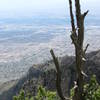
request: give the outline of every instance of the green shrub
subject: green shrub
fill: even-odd
[[[96,80],[96,76],[94,74],[93,77],[91,79],[89,84],[84,85],[84,95],[86,100],[100,100],[100,86]]]
[[[25,94],[23,90],[21,90],[20,94],[18,96],[14,96],[13,99],[14,100],[59,100],[56,94],[56,92],[46,91],[46,89],[41,86],[38,88],[38,91],[37,96],[32,97],[34,96],[25,96]]]
[[[46,91],[45,88],[44,88],[40,86],[38,90],[38,93],[36,97],[34,98],[37,100],[58,100],[56,94],[56,92]]]
[[[83,94],[85,98],[85,100],[100,100],[100,86],[96,80],[96,76],[94,75],[93,75],[89,83],[84,85],[84,94]],[[71,92],[71,100],[74,95],[74,89],[72,87]]]

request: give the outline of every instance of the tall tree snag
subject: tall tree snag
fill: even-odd
[[[87,77],[87,76],[83,71],[84,62],[86,61],[85,58],[85,54],[89,45],[88,43],[86,47],[84,48],[86,49],[83,49],[84,35],[84,20],[86,16],[88,13],[88,11],[87,11],[82,14],[81,11],[80,0],[75,0],[75,4],[76,16],[75,15],[76,19],[76,24],[75,24],[73,11],[72,8],[72,0],[69,0],[70,15],[71,21],[71,25],[72,29],[71,34],[72,32],[71,37],[73,45],[74,43],[75,48],[76,64],[76,68],[77,80],[76,78],[74,89],[75,89],[74,92],[73,100],[84,100],[84,94],[83,96],[84,92],[83,90],[84,82],[84,76]],[[61,75],[60,68],[58,60],[53,51],[52,49],[50,52],[53,58],[55,64],[56,70],[56,76],[57,74],[56,83],[57,91],[59,96],[61,100],[69,100],[65,98],[62,91],[61,86]]]
[[[74,21],[74,17],[72,9],[72,0],[69,0],[70,15],[71,21],[72,32],[71,37],[73,43],[75,47],[76,62],[77,78],[76,82],[75,83],[75,93],[73,99],[74,100],[84,100],[83,93],[84,93],[83,88],[84,83],[83,76],[84,76],[83,71],[83,67],[85,59],[85,53],[87,49],[87,48],[89,45],[86,46],[85,50],[83,50],[84,34],[84,21],[86,14],[87,16],[88,11],[87,11],[83,14],[81,14],[81,11],[80,0],[75,0],[75,4],[76,16],[76,24],[77,30],[76,32]]]

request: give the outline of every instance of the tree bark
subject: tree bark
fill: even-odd
[[[83,73],[82,75],[83,70],[84,60],[82,59],[86,59],[83,57],[85,57],[85,53],[87,49],[88,45],[87,46],[85,50],[83,50],[84,34],[84,21],[86,14],[87,16],[88,11],[83,14],[81,14],[81,11],[80,0],[75,0],[75,4],[76,16],[76,24],[77,30],[76,32],[75,26],[74,17],[72,9],[72,0],[69,0],[70,13],[71,23],[72,31],[71,38],[73,43],[75,47],[76,63],[77,77],[75,89],[75,94],[73,98],[73,100],[84,100],[83,93],[84,93],[83,88],[84,82],[83,77]]]
[[[57,58],[54,53],[52,49],[51,48],[50,52],[52,56],[53,60],[55,64],[56,70],[56,76],[57,74],[56,79],[56,85],[58,96],[59,96],[61,100],[69,100],[65,98],[62,91],[61,84],[61,75],[60,66]]]

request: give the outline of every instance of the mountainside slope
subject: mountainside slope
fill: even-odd
[[[3,92],[0,96],[0,100],[12,100],[12,97],[18,93],[20,89],[24,89],[26,92],[30,92],[32,95],[36,95],[37,91],[37,87],[40,85],[42,85],[47,89],[54,91],[56,90],[55,79],[56,81],[56,73],[54,64],[52,60],[50,61],[45,62],[47,63],[36,65],[37,66],[32,66],[24,77],[19,80],[20,81],[15,82],[15,84],[9,89]],[[74,82],[76,77],[75,62],[75,57],[72,56],[68,57],[70,56],[65,56],[61,58],[59,58],[60,66],[61,64],[62,80],[62,86],[63,92],[67,95],[69,95],[69,91],[71,87],[72,89],[73,83]],[[95,74],[97,77],[98,82],[100,83],[100,50],[98,51],[92,52],[87,54],[87,60],[85,65],[84,68],[85,73],[88,75],[88,78],[86,78],[87,83],[88,82],[92,74]]]

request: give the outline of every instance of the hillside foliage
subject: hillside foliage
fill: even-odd
[[[14,100],[59,100],[58,96],[57,96],[56,92],[47,91],[46,89],[41,86],[39,86],[37,95],[35,96],[31,96],[30,93],[29,93],[25,95],[25,91],[23,90],[21,90],[18,96],[14,96],[13,99]]]
[[[56,92],[54,92],[47,90],[41,86],[39,86],[37,95],[35,96],[31,96],[29,93],[25,95],[25,91],[23,90],[20,91],[19,95],[13,97],[13,100],[60,100],[59,97],[58,97]],[[100,85],[98,83],[96,79],[96,77],[97,76],[93,75],[89,83],[84,85],[84,94],[83,94],[85,98],[85,100],[100,100]],[[71,95],[70,100],[72,100],[72,99],[74,95],[74,89],[75,88],[71,89]]]

